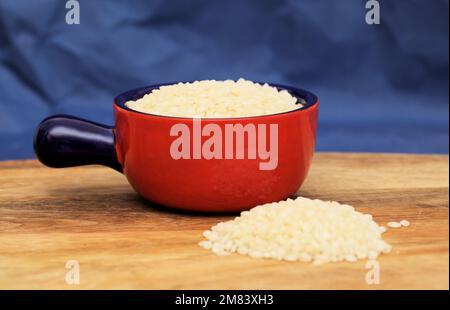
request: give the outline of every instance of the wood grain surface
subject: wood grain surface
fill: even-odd
[[[367,262],[329,264],[317,266],[305,263],[255,259],[238,255],[218,257],[196,245],[202,238],[202,232],[220,221],[230,219],[233,215],[205,215],[181,213],[153,205],[140,198],[128,184],[124,176],[110,169],[96,166],[62,169],[49,169],[34,161],[13,161],[0,163],[0,289],[230,289],[449,289],[449,157],[444,155],[408,155],[323,153],[316,156],[309,177],[299,193],[306,197],[338,201],[351,204],[361,211],[371,213],[379,224],[406,219],[411,222],[411,227],[388,230],[383,237],[394,246],[390,254],[379,256],[380,284],[368,285],[365,280]],[[65,282],[67,260],[77,260],[80,265],[80,285],[70,285]]]

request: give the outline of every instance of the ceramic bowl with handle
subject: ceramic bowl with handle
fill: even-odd
[[[128,91],[116,97],[113,104],[115,119],[115,126],[108,126],[66,115],[57,115],[46,118],[39,124],[34,137],[34,147],[37,158],[46,166],[58,168],[92,164],[98,164],[110,167],[124,174],[135,191],[148,200],[169,207],[191,211],[212,212],[231,212],[249,209],[257,205],[286,199],[295,193],[306,178],[313,156],[316,139],[316,133],[319,101],[313,93],[293,87],[271,84],[281,90],[286,90],[292,95],[298,98],[299,108],[288,112],[262,116],[235,118],[212,118],[196,119],[164,116],[142,113],[129,108],[124,104],[130,100],[136,100],[163,85],[155,85]],[[206,156],[183,158],[174,157],[171,148],[178,137],[172,133],[174,126],[186,128],[193,134],[199,121],[202,129],[210,124],[220,131],[223,138],[228,127],[237,125],[241,128],[267,129],[266,140],[266,147],[270,147],[270,125],[277,129],[276,162],[270,167],[261,169],[264,159],[246,156],[256,149],[263,140],[251,143],[249,134],[239,144],[236,136],[229,146],[235,152],[240,151],[244,156],[215,157],[211,158]],[[203,145],[209,138],[206,134],[197,139],[198,145]]]

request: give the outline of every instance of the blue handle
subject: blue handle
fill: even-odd
[[[122,173],[122,168],[117,158],[115,147],[115,137],[112,127],[96,123],[71,116],[63,115],[56,115],[45,119],[38,125],[34,138],[34,150],[37,157],[44,165],[56,168],[68,167],[92,164],[98,164],[110,167]]]

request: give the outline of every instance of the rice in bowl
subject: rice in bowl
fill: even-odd
[[[286,112],[301,108],[303,105],[299,103],[297,98],[293,96],[286,90],[279,90],[275,87],[265,84],[261,85],[244,79],[240,79],[237,81],[230,80],[220,81],[210,80],[196,81],[192,83],[181,83],[164,86],[154,90],[150,93],[135,101],[129,101],[124,104],[131,109],[145,113],[165,116],[182,117],[217,118],[223,118],[246,117],[268,115]]]

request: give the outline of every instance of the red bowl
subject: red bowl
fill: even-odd
[[[115,127],[110,127],[67,116],[58,115],[45,119],[37,128],[34,144],[37,157],[45,164],[52,167],[65,167],[84,164],[102,164],[123,172],[132,186],[140,195],[153,202],[170,207],[191,211],[212,212],[226,212],[246,210],[260,204],[282,200],[294,195],[306,178],[313,156],[315,143],[319,102],[316,96],[309,92],[291,87],[271,84],[280,89],[285,89],[305,103],[298,109],[284,113],[262,116],[238,118],[206,118],[199,120],[188,118],[168,117],[142,113],[129,109],[124,103],[130,100],[135,100],[161,86],[157,85],[133,90],[117,96],[114,101]],[[194,146],[203,146],[210,137],[194,134],[198,128],[203,129],[213,127],[216,131],[216,141],[221,141],[223,152],[217,152],[215,158],[210,159],[207,153],[202,153],[200,148],[194,160]],[[174,125],[185,128],[190,134],[190,152],[184,153],[188,158],[178,159],[171,154],[171,147],[178,137],[170,134]],[[225,136],[233,126],[243,126],[255,135],[244,135],[242,145],[237,142],[237,135],[230,140],[231,135]],[[266,142],[266,150],[271,150],[270,159],[263,158],[259,146]],[[225,159],[225,151],[229,155],[229,159]],[[262,131],[266,136],[259,136]]]

